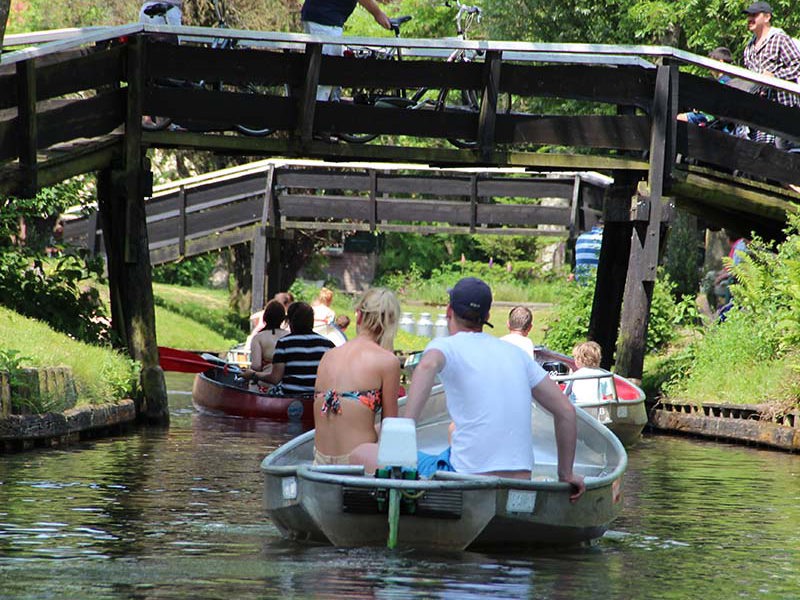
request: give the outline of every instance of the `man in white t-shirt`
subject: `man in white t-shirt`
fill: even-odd
[[[528,336],[532,328],[533,316],[531,312],[527,307],[521,306],[515,306],[509,313],[507,324],[510,333],[500,338],[500,339],[513,345],[521,349],[534,359],[534,347],[533,343]]]
[[[445,388],[448,410],[455,425],[450,448],[427,464],[419,463],[420,475],[429,475],[445,462],[447,468],[459,472],[525,479],[530,479],[533,465],[533,445],[531,423],[532,397],[553,415],[556,435],[559,480],[573,485],[570,501],[575,502],[585,491],[584,478],[573,471],[577,434],[575,409],[557,385],[531,357],[497,338],[483,332],[483,325],[488,324],[492,295],[489,286],[479,279],[470,277],[461,280],[449,291],[450,301],[446,313],[450,336],[432,339],[415,370],[408,394],[405,416],[417,419],[429,397],[435,378],[439,376]]]

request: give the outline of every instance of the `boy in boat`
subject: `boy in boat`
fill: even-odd
[[[584,478],[573,471],[577,434],[575,409],[557,385],[531,357],[483,331],[488,322],[492,296],[489,286],[480,279],[469,277],[461,280],[449,291],[450,299],[446,312],[450,336],[436,338],[428,344],[414,373],[408,395],[405,416],[416,420],[425,406],[437,374],[444,385],[448,410],[455,424],[450,448],[437,457],[420,453],[419,475],[430,476],[436,469],[530,480],[533,464],[532,413],[531,404],[532,398],[553,415],[558,455],[558,479],[573,486],[570,502],[576,502],[585,490]]]

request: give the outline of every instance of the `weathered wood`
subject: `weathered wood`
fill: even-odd
[[[529,235],[547,237],[563,237],[566,233],[561,230],[514,227],[478,227],[472,232],[469,225],[455,226],[439,224],[433,225],[413,225],[381,222],[377,227],[377,231],[388,232],[425,234],[461,234],[465,235],[478,234],[505,235]],[[296,229],[312,231],[370,231],[370,223],[342,223],[299,221],[286,220],[283,224],[284,229]]]
[[[611,216],[622,211],[615,206],[623,206],[627,211],[632,193],[635,189],[637,178],[635,173],[614,172],[614,185],[607,189],[605,201],[603,237],[588,332],[588,338],[595,341],[601,346],[602,352],[601,366],[609,370],[614,363],[617,339],[629,262],[632,227],[630,223],[615,219]]]
[[[713,115],[718,118],[740,122],[755,128],[781,134],[800,142],[800,124],[796,116],[796,109],[778,103],[762,97],[758,94],[747,92],[730,85],[720,85],[717,81],[707,78],[702,78],[686,73],[681,73],[678,111],[682,112],[696,109]]]
[[[319,86],[320,69],[322,58],[322,45],[317,43],[308,43],[306,49],[305,76],[297,102],[298,110],[298,116],[295,127],[295,136],[300,140],[301,144],[306,145],[310,143],[315,125],[317,87]]]
[[[60,142],[66,142],[78,138],[91,138],[100,136],[111,132],[124,123],[125,90],[119,88],[84,99],[66,100],[51,104],[51,108],[43,110],[38,113],[39,138],[37,144],[39,148],[45,148]]]
[[[38,133],[36,104],[37,100],[35,63],[32,59],[17,64],[16,78],[18,103],[17,138],[19,163],[23,186],[22,192],[24,196],[33,197],[38,189],[37,172],[37,159]]]
[[[278,292],[285,291],[284,284],[282,262],[282,239],[286,237],[283,228],[280,213],[280,207],[277,199],[275,168],[271,165],[270,170],[271,175],[268,179],[268,186],[264,188],[267,200],[267,214],[273,230],[267,239],[267,279],[266,292],[268,298],[273,298]]]
[[[612,67],[569,65],[550,65],[534,66],[514,64],[504,64],[500,92],[524,96],[554,97],[607,103],[617,105],[632,105],[649,111],[652,100],[652,92],[654,85],[654,72],[633,67]]]
[[[495,136],[497,143],[532,144],[549,144],[582,147],[642,151],[648,149],[649,137],[649,126],[647,117],[632,115],[613,116],[607,115],[547,116],[535,115],[508,114],[498,114]]]
[[[497,115],[498,89],[500,82],[500,78],[502,62],[502,53],[498,51],[489,51],[484,59],[483,90],[478,125],[478,144],[481,156],[484,160],[488,159],[495,144],[495,130]]]
[[[674,127],[676,115],[676,96],[674,88],[677,81],[677,69],[675,65],[666,64],[658,68],[652,114],[651,160],[646,195],[639,194],[637,200],[640,204],[646,201],[648,205],[648,220],[644,222],[635,222],[630,247],[630,254],[617,348],[617,372],[624,376],[640,380],[642,376],[645,348],[652,296],[658,262],[663,194],[675,160]]]

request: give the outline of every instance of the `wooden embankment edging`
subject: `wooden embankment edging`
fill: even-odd
[[[763,405],[735,405],[711,403],[701,405],[667,402],[659,402],[652,407],[649,414],[649,424],[655,429],[664,431],[759,445],[791,451],[800,451],[800,412],[795,411],[774,419],[768,418]]]
[[[126,399],[118,402],[100,405],[92,405],[69,409],[63,412],[55,412],[33,415],[10,415],[0,419],[0,452],[25,450],[37,447],[47,447],[63,445],[106,434],[112,431],[121,430],[133,424],[137,417],[134,400]]]

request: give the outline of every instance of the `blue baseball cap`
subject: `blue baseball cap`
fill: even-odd
[[[492,302],[492,295],[490,287],[483,281],[474,277],[460,279],[453,288],[449,289],[450,305],[457,316],[469,321],[478,322],[493,327],[487,320]]]

